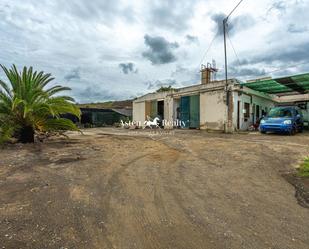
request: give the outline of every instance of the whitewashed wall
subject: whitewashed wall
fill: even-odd
[[[227,107],[225,103],[225,92],[222,90],[217,90],[219,91],[215,91],[205,92],[200,94],[200,128],[203,129],[220,130],[224,130],[225,123],[226,121]]]

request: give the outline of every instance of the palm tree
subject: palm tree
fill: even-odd
[[[9,85],[0,79],[0,133],[7,136],[11,135],[15,135],[19,141],[25,143],[34,142],[34,137],[35,131],[44,132],[67,130],[79,130],[71,120],[60,117],[63,114],[70,113],[80,118],[80,109],[74,103],[74,99],[68,96],[58,95],[63,91],[72,89],[58,85],[48,88],[46,87],[53,79],[50,74],[34,71],[32,67],[28,68],[24,67],[20,73],[14,64],[9,70],[2,65],[0,65],[9,81]]]

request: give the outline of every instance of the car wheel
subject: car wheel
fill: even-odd
[[[296,133],[296,127],[295,124],[289,133],[291,135],[295,135]]]
[[[304,128],[303,127],[302,125],[298,130],[299,133],[302,133]]]

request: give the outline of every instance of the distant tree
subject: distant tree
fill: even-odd
[[[169,85],[168,87],[161,86],[156,92],[164,92],[169,91],[175,89],[171,87],[173,86]]]
[[[80,118],[80,109],[74,103],[74,99],[68,96],[58,95],[63,91],[72,89],[58,85],[48,88],[46,87],[53,79],[50,74],[34,71],[32,67],[28,68],[24,67],[20,73],[14,64],[9,70],[0,64],[7,78],[9,83],[0,80],[0,141],[11,136],[16,136],[20,142],[26,143],[30,143],[34,142],[35,131],[44,132],[70,130],[78,130],[75,124],[69,119],[61,118],[62,114],[70,113]]]

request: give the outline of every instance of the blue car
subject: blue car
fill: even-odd
[[[261,133],[266,134],[264,133],[270,132],[287,133],[291,135],[293,135],[297,132],[302,132],[303,130],[304,125],[303,118],[300,108],[299,108],[295,106],[281,106],[279,107],[275,107],[270,110],[269,114],[261,119],[259,128]]]

